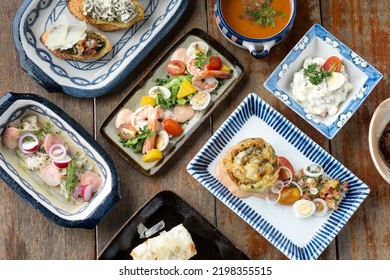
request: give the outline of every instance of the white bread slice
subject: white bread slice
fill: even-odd
[[[83,0],[67,0],[67,6],[71,14],[80,20],[85,20],[89,24],[94,26],[103,31],[114,31],[128,28],[132,26],[136,23],[144,19],[144,9],[137,1],[133,0],[128,0],[133,2],[136,7],[137,15],[134,19],[127,23],[123,23],[118,21],[108,21],[100,19],[94,19],[89,15],[84,16],[83,11]]]
[[[87,34],[89,33],[93,33],[99,36],[104,43],[104,45],[96,54],[90,55],[83,55],[71,54],[66,51],[59,50],[59,49],[55,50],[51,50],[48,48],[51,53],[57,57],[62,59],[77,60],[85,61],[98,59],[102,57],[110,51],[112,50],[112,46],[107,37],[104,35],[94,30],[87,30]],[[47,39],[48,33],[49,32],[46,32],[41,35],[40,40],[43,44],[47,47],[45,43]]]

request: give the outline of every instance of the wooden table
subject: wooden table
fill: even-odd
[[[176,26],[121,85],[105,96],[94,99],[79,99],[60,93],[48,93],[19,67],[19,60],[12,39],[11,24],[21,0],[11,1],[0,1],[0,13],[2,17],[0,24],[0,94],[10,91],[21,93],[36,93],[49,99],[61,107],[90,132],[111,155],[118,168],[120,174],[122,199],[97,227],[91,230],[63,228],[49,221],[35,210],[1,180],[0,185],[0,259],[94,259],[131,215],[160,190],[173,190],[198,210],[239,248],[252,259],[286,259],[286,257],[189,175],[186,170],[186,165],[249,92],[254,92],[279,111],[372,188],[371,193],[336,238],[322,254],[319,259],[390,259],[389,187],[376,170],[370,156],[368,145],[368,133],[371,116],[378,105],[389,96],[390,47],[388,38],[390,30],[390,2],[381,0],[299,0],[296,18],[293,28],[284,41],[272,49],[269,56],[261,60],[253,59],[246,50],[235,47],[222,37],[213,18],[214,1],[191,1],[189,10]],[[158,59],[176,40],[194,27],[205,30],[236,56],[246,71],[244,78],[220,108],[213,113],[209,122],[204,123],[196,132],[191,142],[184,145],[181,151],[156,177],[146,177],[134,169],[108,146],[97,130],[108,115]],[[265,80],[289,51],[314,23],[319,23],[378,69],[385,76],[359,109],[332,141],[328,140],[262,87]]]

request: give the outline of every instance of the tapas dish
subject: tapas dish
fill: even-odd
[[[180,254],[180,259],[203,260],[247,260],[248,258],[245,254],[236,248],[234,244],[223,235],[198,212],[181,198],[174,193],[169,191],[162,191],[149,200],[146,204],[129,219],[98,256],[98,260],[128,260],[133,259],[132,255],[140,255],[147,259],[144,249],[148,247],[161,253],[160,258],[172,259],[177,258]],[[173,241],[166,243],[171,235],[180,235],[179,240]],[[155,238],[151,245],[147,245],[150,240],[157,237],[161,237],[156,240],[163,243],[158,245],[156,250]],[[171,230],[171,233],[162,238],[160,232],[164,235]],[[181,253],[173,255],[174,248]],[[180,247],[185,249],[179,249],[175,247]]]
[[[205,33],[200,30],[194,29],[177,42],[144,79],[141,86],[136,87],[117,107],[105,121],[100,130],[105,140],[127,160],[145,175],[154,175],[183,143],[190,138],[195,129],[200,125],[223,100],[243,76],[242,68],[236,59]]]
[[[51,221],[66,227],[80,227],[91,228],[95,227],[120,199],[119,188],[119,180],[116,168],[110,157],[92,137],[77,123],[72,118],[51,102],[41,97],[30,94],[17,94],[7,93],[0,99],[0,175],[3,180],[24,199]]]
[[[60,92],[77,97],[88,98],[100,96],[111,91],[128,76],[128,75],[171,29],[181,17],[189,5],[189,1],[158,1],[140,0],[127,7],[122,0],[116,0],[115,12],[116,18],[106,18],[104,13],[97,15],[99,8],[94,6],[102,1],[86,1],[86,11],[75,12],[79,7],[80,1],[69,1],[63,0],[53,1],[25,0],[18,10],[13,23],[13,34],[15,46],[19,55],[20,65],[24,70],[50,92]],[[96,36],[80,39],[79,29],[73,29],[67,43],[73,43],[69,49],[60,52],[52,50],[45,45],[45,36],[40,40],[41,36],[57,24],[67,20],[70,26],[84,21],[83,13],[87,13],[87,30],[93,31]],[[65,31],[54,36],[56,44],[64,38]],[[134,19],[126,23],[121,23],[118,21],[126,21],[127,16],[131,18],[135,15]],[[101,38],[100,43],[94,41],[95,37]],[[65,48],[68,44],[60,44],[60,48]],[[100,30],[96,30],[96,25],[100,26]],[[111,19],[111,24],[105,24]],[[120,29],[114,32],[110,31],[114,29]],[[141,16],[140,7],[143,7]],[[59,30],[66,31],[65,27]],[[124,18],[119,18],[121,14]]]
[[[264,84],[267,89],[330,140],[333,138],[360,106],[382,78],[382,74],[361,57],[326,30],[322,26],[315,24],[306,33],[271,74]],[[329,66],[336,65],[334,69]]]
[[[371,189],[334,158],[260,98],[253,93],[248,95],[187,166],[187,171],[207,189],[287,256],[292,259],[316,259],[334,238],[367,196]]]

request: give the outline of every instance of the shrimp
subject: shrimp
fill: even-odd
[[[218,85],[219,82],[216,78],[212,77],[202,78],[201,76],[197,75],[195,75],[192,80],[192,84],[196,89],[196,90],[205,92],[209,93],[216,89]]]
[[[142,153],[145,154],[150,150],[154,148],[155,144],[157,128],[158,120],[158,108],[160,107],[155,107],[157,108],[153,108],[153,109],[148,117],[148,127],[151,132],[152,130],[152,135],[151,135],[146,139],[145,140],[142,149]]]
[[[187,70],[190,74],[195,75],[196,75],[203,70],[201,69],[203,68],[196,66],[195,65],[196,60],[197,59],[193,58],[189,60],[187,64]]]
[[[145,126],[147,126],[149,117],[152,113],[154,111],[154,107],[150,105],[146,105],[137,109],[130,117],[130,122],[133,127],[138,131]]]
[[[197,75],[201,78],[205,78],[212,77],[222,79],[229,79],[233,76],[232,75],[230,71],[212,70],[201,70],[195,75]]]

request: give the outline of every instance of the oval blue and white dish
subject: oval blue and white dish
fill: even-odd
[[[382,78],[382,74],[362,58],[320,25],[314,24],[287,55],[265,82],[264,85],[269,91],[325,136],[331,140],[347,122],[361,105]],[[330,116],[329,114],[324,117],[312,114],[292,97],[291,85],[295,73],[301,69],[304,61],[307,57],[322,57],[327,58],[333,56],[339,57],[344,65],[349,76],[349,81],[353,86],[353,90],[347,95],[347,99],[341,103],[336,114]]]
[[[20,196],[51,221],[61,226],[68,227],[93,228],[105,217],[120,199],[118,172],[111,158],[91,135],[64,111],[46,99],[35,94],[24,94],[6,93],[0,100],[0,139],[9,124],[18,120],[23,116],[34,115],[55,127],[60,132],[62,136],[67,138],[74,148],[85,153],[88,160],[96,166],[96,170],[100,175],[102,182],[101,186],[89,202],[69,201],[62,195],[59,188],[47,187],[30,171],[20,165],[20,159],[0,142],[0,177]]]
[[[40,83],[48,92],[62,92],[72,96],[90,98],[103,95],[114,89],[147,55],[172,28],[184,13],[190,1],[171,0],[167,1],[140,0],[139,3],[144,7],[145,13],[144,19],[128,29],[112,32],[104,32],[113,46],[113,50],[99,60],[86,62],[60,59],[52,55],[40,41],[39,38],[50,24],[62,17],[74,18],[67,9],[67,0],[25,0],[20,7],[13,22],[13,37],[20,61],[20,65],[26,72]]]
[[[370,191],[369,187],[277,111],[255,94],[253,93],[248,95],[238,107],[213,135],[210,139],[188,165],[187,170],[194,178],[263,236],[290,259],[302,260],[317,259],[339,232],[366,198]],[[217,179],[215,170],[218,162],[227,149],[244,139],[259,136],[272,145],[277,155],[289,159],[294,168],[303,167],[313,163],[322,165],[326,176],[349,182],[349,189],[339,205],[339,209],[329,212],[322,217],[297,218],[293,212],[293,207],[270,203],[263,199],[252,197],[242,199],[235,196]]]

